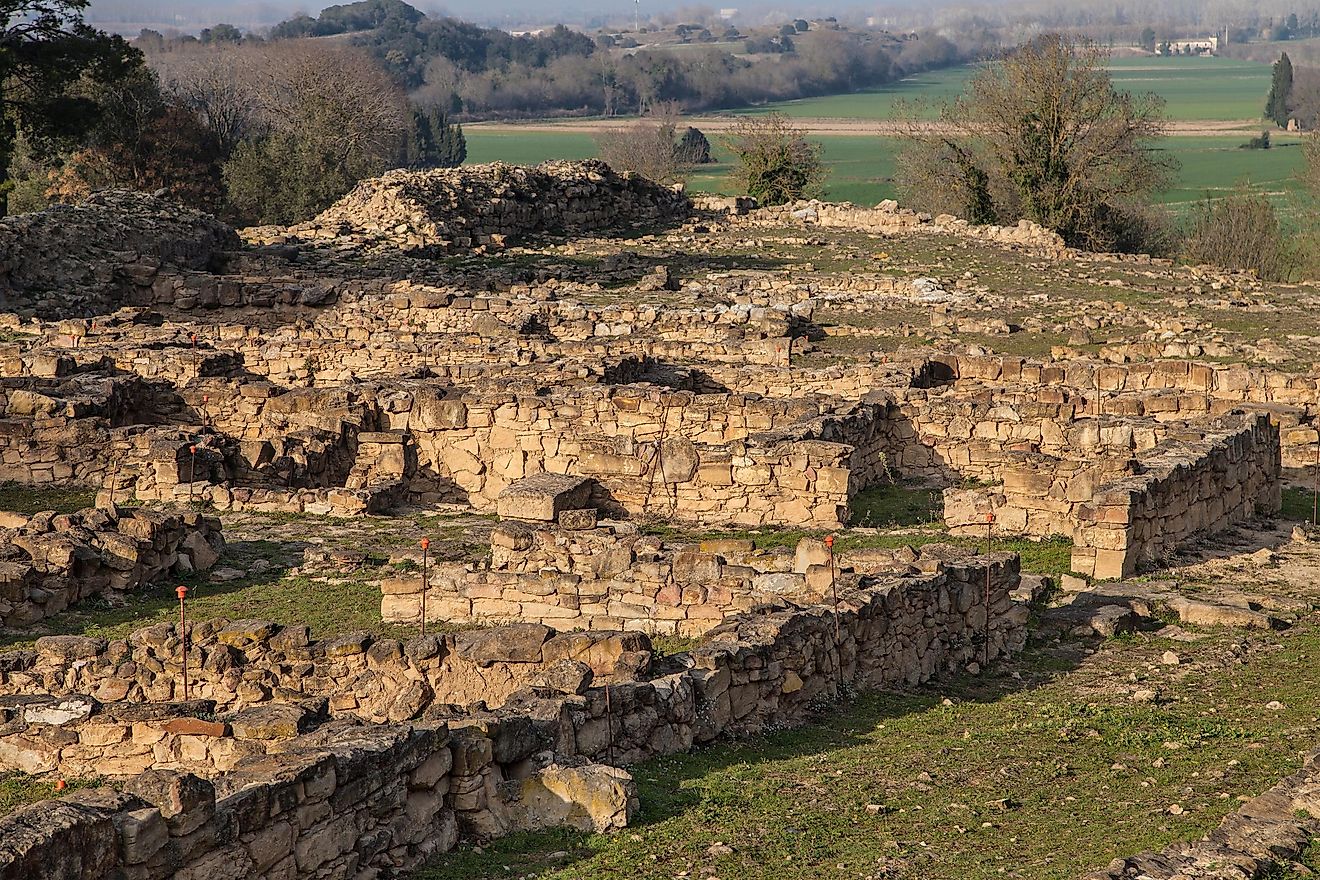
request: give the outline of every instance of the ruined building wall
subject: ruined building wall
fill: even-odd
[[[1099,578],[1124,577],[1140,566],[1169,557],[1191,534],[1216,532],[1261,513],[1278,511],[1280,502],[1278,430],[1263,413],[1241,419],[1242,424],[1202,437],[1169,442],[1141,460],[1143,472],[1100,487],[1092,499],[1078,508],[1072,562],[1073,571]]]
[[[1018,558],[1003,553],[991,558],[989,607],[986,603],[986,560],[932,546],[906,574],[841,579],[837,642],[833,605],[779,603],[734,614],[705,635],[688,668],[647,681],[648,647],[642,636],[605,633],[562,633],[533,623],[404,643],[355,633],[296,648],[288,643],[308,642],[305,629],[250,621],[229,625],[208,636],[203,624],[188,663],[196,676],[196,694],[229,708],[328,696],[330,713],[393,722],[445,714],[445,702],[476,698],[472,689],[489,682],[492,703],[503,686],[508,697],[496,714],[514,716],[532,711],[551,725],[547,733],[558,753],[622,763],[674,752],[720,737],[802,720],[812,702],[845,688],[921,683],[944,671],[956,670],[1019,650],[1025,641],[1026,609],[1012,604],[1009,594],[1018,584]],[[0,694],[92,694],[99,699],[159,702],[174,699],[180,671],[180,642],[167,625],[140,631],[126,642],[48,636],[35,651],[0,653]]]
[[[633,174],[619,175],[598,159],[580,162],[548,162],[532,167],[500,163],[425,171],[397,170],[363,182],[311,222],[282,230],[248,230],[250,240],[264,240],[273,236],[309,240],[349,240],[411,251],[442,253],[503,244],[532,235],[581,233],[636,226],[684,218],[691,209],[686,195]]]
[[[218,520],[195,513],[139,509],[121,511],[90,509],[69,515],[40,514],[0,529],[0,622],[9,627],[24,627],[44,619],[83,599],[99,595],[112,596],[141,588],[169,572],[183,573],[208,569],[216,562],[223,544]]]
[[[99,789],[42,802],[0,819],[0,879],[5,880],[53,880],[70,876],[98,880],[130,876],[144,880],[270,880],[389,873],[417,867],[429,857],[453,849],[459,838],[480,839],[567,823],[584,831],[603,831],[623,825],[636,805],[629,776],[615,768],[547,766],[522,774],[496,742],[474,729],[451,730],[444,724],[336,728],[290,741],[282,753],[249,757],[215,783],[190,775],[156,769],[122,781],[119,790]],[[574,801],[586,793],[594,799],[588,804]]]
[[[568,529],[545,523],[503,522],[493,531],[489,564],[440,563],[430,570],[426,580],[427,618],[434,621],[483,623],[536,620],[558,627],[580,627],[596,630],[626,629],[665,635],[699,636],[729,617],[764,603],[787,599],[802,602],[822,601],[829,594],[830,572],[828,551],[820,540],[803,539],[796,553],[758,551],[750,540],[715,540],[692,546],[670,547],[657,538],[641,536],[630,523],[606,524],[598,528]],[[420,621],[423,583],[420,573],[383,580],[381,612],[384,621],[405,624]]]

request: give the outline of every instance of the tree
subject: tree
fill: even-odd
[[[806,140],[805,132],[793,126],[788,118],[776,112],[764,116],[743,118],[730,129],[723,141],[739,162],[733,178],[744,191],[763,205],[779,205],[815,195],[823,183],[825,171],[821,157],[821,147]]]
[[[688,165],[695,165],[708,164],[712,162],[710,142],[701,131],[694,127],[689,126],[679,140],[676,149],[679,161]]]
[[[310,218],[333,203],[363,178],[377,175],[401,162],[408,120],[404,97],[385,72],[364,52],[308,42],[281,43],[254,56],[254,84],[258,123],[252,139],[241,143],[225,166],[224,177],[230,201],[244,219],[264,223],[290,224]]]
[[[670,184],[682,182],[691,170],[679,152],[676,132],[677,108],[669,104],[660,104],[651,115],[642,118],[628,126],[608,129],[595,137],[600,158],[617,172],[632,172],[659,183]]]
[[[1074,246],[1106,250],[1126,245],[1151,194],[1166,183],[1174,164],[1152,148],[1165,129],[1162,98],[1116,91],[1111,81],[1104,50],[1092,43],[1058,35],[1046,35],[1020,47],[974,74],[964,95],[944,104],[934,125],[907,108],[907,145],[900,155],[898,181],[905,198],[916,207],[935,212],[959,213],[970,221],[1012,223],[1026,218],[1055,230]]]
[[[412,125],[409,133],[405,159],[407,167],[415,169],[452,168],[461,165],[466,158],[467,153],[465,137],[460,125],[450,123],[444,113],[434,108],[428,111],[418,109],[412,110]]]
[[[153,60],[153,66],[159,71],[163,87],[177,100],[193,112],[210,133],[223,157],[231,155],[240,142],[254,134],[260,126],[259,71],[268,49],[241,47],[225,51],[205,50],[172,53]]]
[[[33,145],[63,138],[77,138],[96,123],[97,105],[85,97],[69,93],[68,87],[85,75],[99,81],[112,81],[141,66],[142,56],[119,36],[110,36],[87,25],[81,16],[89,0],[0,0],[0,16],[4,20],[0,34],[0,83],[4,84],[0,104],[0,208],[11,183],[8,170],[15,140],[20,129],[27,132]]]
[[[1154,52],[1156,47],[1157,34],[1151,27],[1147,27],[1142,30],[1139,40],[1140,47],[1144,50]]]
[[[1281,127],[1286,127],[1288,122],[1294,82],[1294,75],[1291,61],[1285,51],[1273,66],[1273,73],[1271,87],[1267,100],[1265,116]]]

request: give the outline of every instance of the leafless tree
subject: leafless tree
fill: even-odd
[[[1037,38],[982,68],[971,80],[965,94],[941,107],[934,122],[924,120],[910,109],[906,113],[908,145],[900,157],[899,184],[910,204],[929,210],[950,210],[976,222],[1014,222],[1025,217],[1056,230],[1074,245],[1102,250],[1134,245],[1129,239],[1148,196],[1166,183],[1174,162],[1151,148],[1165,130],[1164,101],[1155,95],[1134,96],[1113,88],[1102,47],[1077,38],[1055,34]]]
[[[255,74],[266,49],[251,47],[198,47],[190,50],[150,56],[150,61],[161,77],[162,86],[193,111],[210,132],[224,155],[228,155],[257,128],[260,107],[257,99]]]
[[[609,129],[595,137],[600,157],[615,170],[621,172],[634,172],[657,182],[671,184],[685,180],[691,169],[677,152],[677,122],[679,115],[677,106],[672,104],[659,104],[653,113],[628,125]]]
[[[262,125],[312,147],[334,161],[345,164],[385,164],[398,156],[408,120],[406,98],[386,73],[367,53],[354,49],[329,46],[312,41],[296,41],[264,47],[255,63],[255,95]]]

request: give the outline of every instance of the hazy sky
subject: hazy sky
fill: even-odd
[[[89,20],[109,29],[134,30],[140,25],[173,26],[188,30],[222,21],[245,27],[269,26],[297,12],[314,14],[329,3],[318,0],[135,0],[92,0],[88,15]],[[447,13],[463,19],[489,24],[517,25],[565,21],[576,22],[603,15],[616,15],[631,19],[634,6],[632,0],[416,0],[411,4],[429,13]],[[776,11],[798,15],[841,13],[864,6],[873,10],[878,6],[909,5],[903,0],[890,4],[853,0],[712,0],[697,4],[690,0],[640,0],[641,15],[686,7],[701,6],[708,8],[734,7],[761,15]]]

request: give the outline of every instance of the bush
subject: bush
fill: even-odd
[[[713,161],[711,154],[711,146],[707,138],[700,130],[689,126],[680,139],[676,148],[678,158],[680,162],[689,165],[709,164]]]
[[[821,147],[806,140],[804,132],[791,124],[790,120],[777,112],[765,116],[742,118],[730,131],[723,141],[740,163],[734,173],[735,182],[762,205],[780,205],[816,195],[824,182],[825,171],[821,157]]]
[[[1183,257],[1189,263],[1214,265],[1229,269],[1254,271],[1261,280],[1281,280],[1289,274],[1290,258],[1274,205],[1263,195],[1239,191],[1228,198],[1217,200],[1206,197],[1196,209],[1190,221],[1183,249]]]
[[[1259,137],[1253,138],[1239,147],[1243,149],[1262,149],[1267,150],[1271,148],[1271,140],[1269,131],[1262,131]]]
[[[676,108],[662,105],[654,115],[642,118],[628,126],[601,131],[595,138],[600,158],[618,172],[633,172],[658,183],[672,184],[684,181],[690,168],[681,150],[681,142],[676,139]]]

